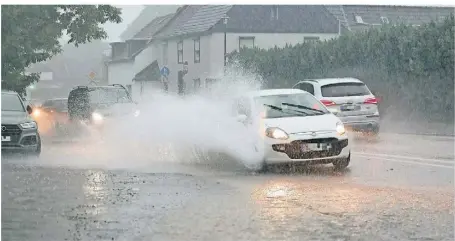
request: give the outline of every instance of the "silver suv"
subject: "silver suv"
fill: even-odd
[[[41,140],[36,122],[31,118],[32,108],[28,105],[26,106],[20,96],[16,92],[2,91],[1,95],[1,147],[2,153],[8,152],[29,154],[39,156],[41,152]]]
[[[343,121],[344,125],[354,131],[367,132],[374,134],[378,134],[380,125],[379,119],[380,119],[378,108],[378,100],[364,83],[358,79],[354,78],[326,78],[322,79],[307,79],[299,82],[294,85],[293,88],[304,90],[312,94],[322,102],[330,111],[336,115]]]

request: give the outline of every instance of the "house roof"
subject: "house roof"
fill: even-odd
[[[180,35],[179,33],[183,31],[183,26],[202,6],[200,5],[186,5],[179,9],[173,18],[159,31],[157,33],[154,37],[159,38],[164,38],[176,36]]]
[[[319,33],[338,33],[338,23],[333,15],[323,7],[306,5],[298,6],[279,6],[282,11],[278,20],[270,20],[270,5],[185,5],[176,15],[155,37],[158,38],[167,38],[190,34],[199,33],[211,30],[214,31],[220,31],[224,27],[220,21],[225,15],[230,17],[227,27],[227,31],[232,32],[262,32],[296,32]]]
[[[173,13],[162,16],[160,16],[154,19],[136,34],[133,37],[133,39],[139,39],[152,38],[152,36],[164,26],[175,14],[176,13]]]
[[[173,13],[182,5],[144,5],[143,9],[132,23],[128,24],[127,28],[121,33],[120,38],[123,41],[130,39],[140,31],[157,17],[172,13]]]
[[[160,71],[157,60],[154,61],[145,67],[138,73],[137,73],[133,79],[136,81],[155,81],[160,80]]]
[[[174,33],[179,35],[183,34],[199,32],[203,32],[208,30],[221,20],[222,17],[227,14],[228,11],[232,9],[233,5],[204,5],[199,8],[190,19],[186,22],[179,28]]]
[[[340,20],[342,24],[348,28],[358,25],[380,25],[384,24],[382,17],[387,19],[389,23],[394,24],[405,23],[403,24],[419,25],[433,21],[440,21],[442,17],[446,17],[454,13],[455,8],[445,7],[430,7],[408,6],[387,6],[383,5],[379,6],[369,5],[331,5],[326,7],[336,18]],[[364,21],[361,23],[356,20],[356,16],[358,16]]]

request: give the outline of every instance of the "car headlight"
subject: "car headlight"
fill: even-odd
[[[28,122],[24,123],[21,123],[20,126],[24,129],[33,129],[37,128],[37,126],[36,122]]]
[[[92,120],[96,122],[99,122],[103,120],[104,119],[102,115],[99,113],[95,112],[93,113],[92,114]]]
[[[336,125],[336,132],[340,135],[344,135],[346,132],[344,125],[342,122],[338,122]]]
[[[40,116],[41,112],[39,109],[35,109],[34,111],[33,109],[32,115],[36,117]]]
[[[289,138],[288,134],[283,130],[279,128],[273,127],[271,128],[267,128],[266,131],[266,136],[270,138],[277,139],[285,140]]]
[[[140,115],[140,110],[136,110],[134,113],[134,116],[137,117]]]

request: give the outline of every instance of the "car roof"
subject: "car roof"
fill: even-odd
[[[349,77],[345,77],[343,78],[330,78],[312,79],[306,79],[302,81],[298,82],[300,83],[306,81],[312,82],[316,82],[322,86],[325,85],[341,83],[363,83],[362,81],[356,78]]]
[[[269,96],[274,95],[287,94],[291,94],[306,93],[308,92],[298,89],[264,89],[266,90],[262,90],[252,91],[247,93],[247,96],[252,97]]]

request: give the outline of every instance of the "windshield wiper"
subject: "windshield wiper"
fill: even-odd
[[[263,104],[265,106],[269,107],[269,108],[277,110],[283,113],[286,113],[286,111],[285,111],[281,108],[273,105]],[[293,111],[304,115],[308,115],[309,114],[298,110],[291,110]]]
[[[287,103],[282,103],[282,105],[283,105],[299,108],[307,110],[309,110],[323,114],[327,113],[321,110],[316,109],[305,106],[295,104]]]

